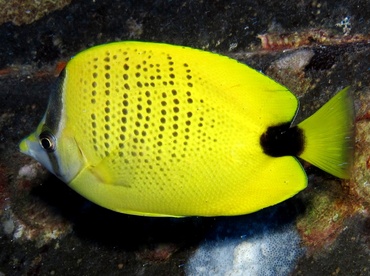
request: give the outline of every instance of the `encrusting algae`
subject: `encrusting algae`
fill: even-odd
[[[71,3],[71,0],[61,0],[54,1],[50,0],[44,1],[46,0],[34,1],[36,0],[26,1],[14,1],[0,0],[0,24],[7,22],[11,22],[16,25],[29,24],[41,18],[47,14],[51,12],[62,8],[67,5]]]

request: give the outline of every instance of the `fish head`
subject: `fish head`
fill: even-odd
[[[36,130],[24,139],[21,142],[19,146],[21,152],[33,158],[44,166],[48,170],[64,182],[68,183],[75,178],[75,177],[86,165],[86,160],[83,153],[73,135],[69,135],[69,133],[65,128],[63,132],[56,133],[49,129],[45,123],[45,117],[39,125]]]
[[[19,147],[21,152],[28,155],[36,160],[65,183],[70,183],[81,170],[86,167],[87,163],[86,159],[78,143],[75,138],[75,131],[67,127],[66,120],[65,110],[63,102],[64,80],[65,72],[63,71],[52,89],[49,100],[49,103],[45,114],[35,131],[21,141]]]

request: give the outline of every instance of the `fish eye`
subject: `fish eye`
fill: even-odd
[[[43,132],[42,132],[39,137],[39,142],[42,148],[49,152],[51,152],[55,151],[56,147],[55,138],[50,132],[45,132],[47,131]]]

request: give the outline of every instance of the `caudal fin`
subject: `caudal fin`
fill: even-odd
[[[332,99],[319,109],[318,111],[298,125],[304,131],[305,139],[305,145],[304,150],[300,156],[303,159],[323,170],[331,174],[340,178],[349,179],[352,162],[354,146],[354,111],[353,100],[349,92],[349,87],[346,87],[335,95]]]

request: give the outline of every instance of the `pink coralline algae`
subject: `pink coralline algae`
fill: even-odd
[[[352,43],[370,43],[370,35],[358,34],[351,35],[347,34],[338,35],[328,30],[324,29],[306,29],[308,30],[299,31],[288,33],[270,33],[262,34],[257,36],[261,41],[261,45],[262,49],[267,50],[280,50],[296,48],[304,46],[331,45],[331,46]]]

